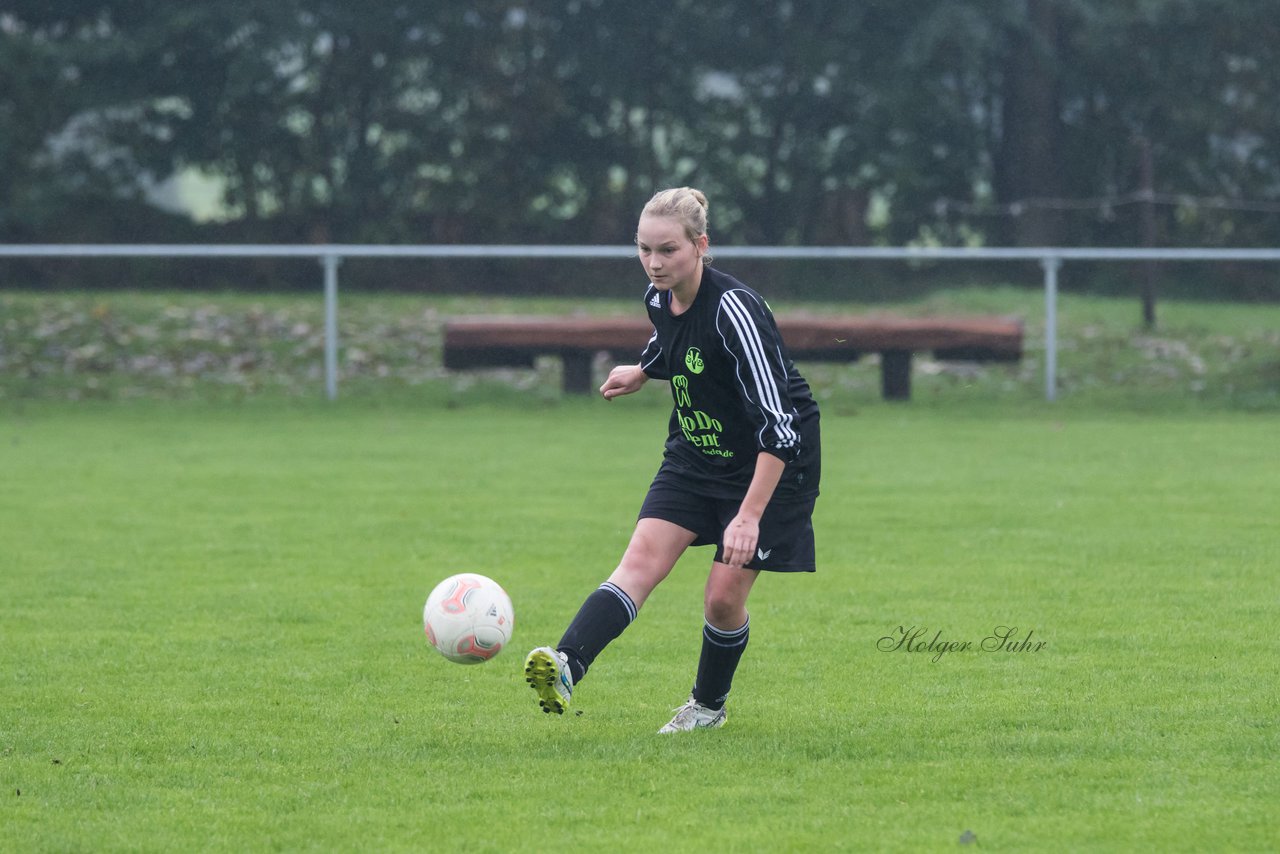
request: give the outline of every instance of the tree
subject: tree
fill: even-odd
[[[109,145],[102,137],[103,128],[112,120],[113,93],[134,93],[138,80],[114,74],[130,48],[109,21],[128,13],[129,3],[108,1],[64,4],[15,0],[0,15],[0,75],[7,83],[0,91],[0,160],[6,165],[0,172],[0,233],[5,239],[30,240],[55,232],[67,235],[86,229],[111,226],[109,213],[94,221],[93,213],[139,201],[144,187],[139,178],[140,167],[129,148]]]
[[[1061,167],[1063,141],[1061,84],[1062,70],[1060,17],[1057,0],[1026,0],[1005,27],[1009,46],[1002,56],[1000,131],[996,152],[994,180],[997,198],[1019,205],[1004,236],[1011,244],[1025,246],[1049,246],[1064,243],[1065,229],[1061,215],[1046,201],[1060,198],[1067,189],[1080,190],[1081,184],[1072,181],[1079,176],[1065,175]]]
[[[0,68],[12,84],[0,93],[0,152],[11,167],[0,173],[0,232],[10,239],[47,239],[53,223],[81,222],[80,234],[120,235],[120,222],[141,217],[144,188],[180,170],[195,169],[222,182],[231,222],[208,231],[223,240],[403,242],[612,242],[631,232],[639,206],[657,187],[694,182],[712,194],[717,241],[764,243],[1138,243],[1237,244],[1275,242],[1280,226],[1274,213],[1231,209],[1227,200],[1279,198],[1280,25],[1268,0],[1148,0],[1124,5],[1098,0],[868,0],[669,0],[655,5],[610,0],[396,0],[357,8],[334,0],[212,0],[198,5],[126,0],[54,4],[17,0],[0,17]]]

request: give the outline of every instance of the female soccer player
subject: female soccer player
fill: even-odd
[[[758,293],[708,264],[707,199],[699,190],[684,187],[658,192],[644,207],[635,235],[639,257],[651,282],[643,298],[655,330],[638,364],[614,367],[599,391],[606,400],[636,392],[649,378],[669,381],[674,403],[663,460],[643,503],[632,538],[616,570],[585,601],[555,648],[538,646],[526,657],[525,674],[545,712],[564,713],[577,686],[602,650],[628,627],[650,594],[690,546],[715,545],[715,554],[705,589],[701,654],[690,698],[660,733],[721,726],[726,718],[724,705],[749,635],[748,596],[761,571],[791,572],[816,570],[812,517],[820,480],[819,411],[807,384],[787,355],[771,311]]]

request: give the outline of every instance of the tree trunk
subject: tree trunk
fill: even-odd
[[[1059,19],[1055,0],[1024,0],[1025,21],[1010,32],[1011,47],[1004,69],[1001,147],[996,167],[997,193],[1004,204],[1018,204],[1006,236],[1015,246],[1061,245],[1065,237],[1065,224],[1061,212],[1044,203],[1062,196],[1059,159],[1061,128],[1059,101],[1057,44],[1059,32]]]
[[[1151,142],[1145,136],[1138,139],[1139,155],[1140,190],[1142,199],[1141,214],[1141,223],[1144,248],[1155,248],[1157,240],[1157,232],[1154,201],[1155,197],[1154,164]],[[1141,292],[1143,311],[1143,326],[1149,331],[1154,329],[1156,324],[1156,295],[1158,288],[1158,271],[1156,261],[1144,261]]]

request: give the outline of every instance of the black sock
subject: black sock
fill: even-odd
[[[708,623],[704,623],[702,649],[699,661],[696,681],[692,692],[695,700],[707,708],[718,710],[723,707],[729,693],[735,671],[748,642],[750,618],[739,629],[726,632],[716,628]]]
[[[623,590],[610,582],[606,582],[589,595],[566,630],[557,648],[567,655],[575,684],[581,681],[592,663],[608,644],[618,637],[636,617],[637,611],[635,604]]]

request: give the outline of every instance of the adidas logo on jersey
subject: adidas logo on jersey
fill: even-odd
[[[649,305],[655,308],[661,308],[661,303],[659,295],[656,292],[649,301]]]

